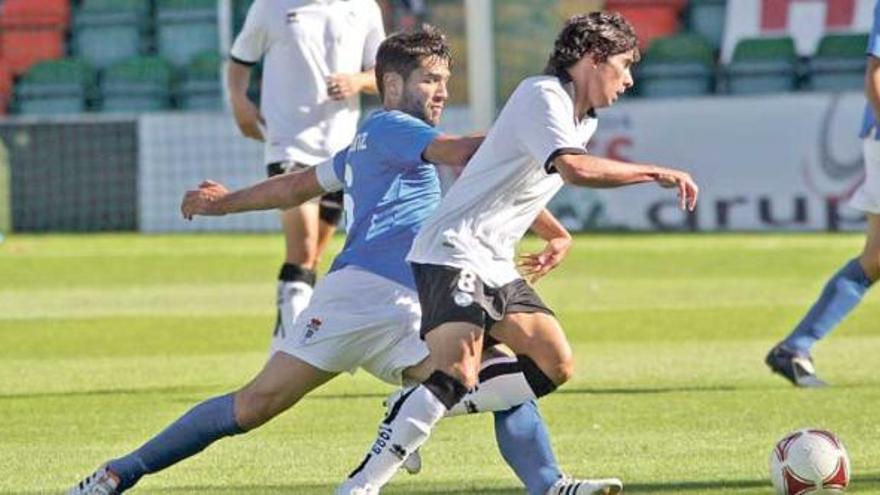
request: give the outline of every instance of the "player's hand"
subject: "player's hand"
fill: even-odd
[[[218,201],[222,198],[229,194],[229,190],[221,184],[208,180],[206,180],[199,185],[198,189],[186,191],[183,197],[181,205],[181,213],[185,219],[190,220],[196,215],[211,216],[218,216],[226,214],[218,207]]]
[[[661,168],[658,172],[655,180],[661,187],[677,189],[681,210],[694,211],[699,193],[699,188],[696,183],[688,173],[678,170]]]
[[[353,74],[332,74],[326,78],[327,89],[329,97],[334,100],[344,100],[354,95],[360,91],[360,88]]]
[[[531,283],[535,283],[541,278],[559,265],[565,258],[571,246],[572,241],[571,237],[558,237],[548,241],[543,251],[539,253],[525,254],[521,255],[518,264],[521,272]]]
[[[264,136],[262,130],[265,126],[265,122],[256,105],[246,96],[236,97],[231,98],[231,105],[236,123],[241,133],[246,137],[260,141],[264,141]]]

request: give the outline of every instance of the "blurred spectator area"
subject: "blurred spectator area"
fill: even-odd
[[[495,0],[492,7],[495,51],[494,64],[498,103],[503,102],[522,78],[542,71],[554,38],[565,19],[574,14],[603,9],[620,11],[637,27],[643,59],[636,69],[636,97],[679,97],[718,94],[755,94],[794,91],[856,91],[862,86],[866,45],[865,10],[872,0],[831,0],[795,3],[784,0]],[[157,110],[215,110],[223,107],[219,70],[225,54],[219,45],[218,0],[0,0],[0,113],[45,114],[88,112],[139,112]],[[465,0],[379,0],[389,32],[429,22],[446,30],[456,59],[449,94],[451,105],[466,105],[468,64]],[[231,0],[232,34],[240,31],[251,0]],[[803,32],[804,19],[817,18],[819,32]],[[260,66],[254,72],[253,97],[258,98]]]

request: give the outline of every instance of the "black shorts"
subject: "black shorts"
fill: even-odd
[[[342,190],[321,195],[319,214],[320,219],[329,224],[336,225],[340,219],[343,209],[343,192]],[[267,176],[271,177],[293,171],[308,168],[309,166],[301,163],[300,162],[274,162],[267,165]]]
[[[451,322],[468,322],[479,326],[488,331],[493,324],[503,319],[505,315],[515,313],[537,313],[554,314],[543,302],[531,286],[522,279],[518,279],[498,288],[487,287],[472,271],[446,266],[413,263],[412,268],[419,295],[422,312],[420,333],[423,339],[427,333],[444,323]],[[485,340],[495,341],[487,335]]]

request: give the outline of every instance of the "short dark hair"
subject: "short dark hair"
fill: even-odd
[[[573,16],[566,23],[557,38],[545,69],[545,74],[559,74],[571,67],[587,54],[593,55],[598,63],[606,61],[609,57],[635,49],[637,61],[639,57],[635,28],[623,16],[616,12],[591,12],[591,13]]]
[[[382,42],[378,50],[375,68],[377,87],[380,97],[384,96],[384,74],[389,73],[397,73],[406,79],[412,71],[419,67],[423,60],[429,58],[434,58],[440,61],[446,61],[451,68],[452,62],[452,54],[445,35],[441,30],[431,25],[423,24],[419,29],[392,34]]]

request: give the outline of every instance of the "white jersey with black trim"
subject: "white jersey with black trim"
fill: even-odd
[[[244,25],[229,53],[234,61],[251,66],[265,56],[261,94],[261,112],[266,122],[265,163],[293,161],[309,165],[314,165],[330,158],[353,140],[360,113],[359,95],[338,102],[329,98],[325,78],[332,73],[356,73],[374,67],[377,49],[385,36],[380,9],[374,0],[255,0],[251,6]]]
[[[560,154],[585,154],[587,143],[596,129],[597,121],[593,116],[580,120],[575,116],[572,85],[555,76],[537,76],[523,80],[510,97],[478,150],[471,159],[460,178],[450,188],[439,207],[420,229],[408,257],[409,262],[450,266],[473,271],[489,287],[499,287],[520,278],[514,263],[515,247],[537,216],[564,183],[552,166],[553,159]]]

